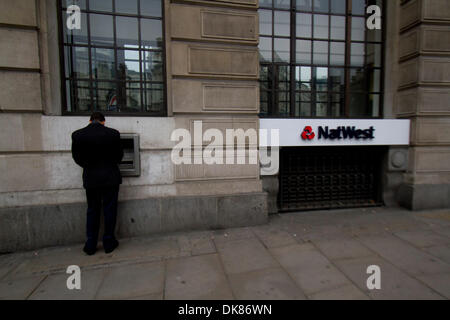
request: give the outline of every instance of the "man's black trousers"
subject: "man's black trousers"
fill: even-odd
[[[104,246],[109,244],[115,241],[115,229],[117,217],[117,210],[119,186],[113,187],[89,188],[86,191],[88,207],[87,214],[87,246],[90,248],[96,248],[99,234],[101,212],[103,206],[104,218],[104,231],[103,242]]]

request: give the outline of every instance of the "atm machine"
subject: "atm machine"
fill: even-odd
[[[140,163],[139,136],[136,134],[121,134],[121,139],[122,147],[124,152],[124,156],[119,166],[120,171],[123,177],[136,177],[140,176]]]

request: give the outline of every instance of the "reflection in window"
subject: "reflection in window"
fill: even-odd
[[[331,16],[331,31],[330,38],[334,40],[345,40],[346,34],[346,18],[341,16]]]
[[[367,43],[366,46],[366,65],[372,67],[377,67],[377,68],[381,67],[382,63],[382,46],[381,44]]]
[[[114,44],[114,40],[113,17],[110,15],[96,14],[92,14],[88,17],[90,17],[90,37],[92,45],[99,45],[110,46]]]
[[[372,114],[372,107],[369,103],[368,99],[368,95],[359,93],[353,93],[350,97],[350,116],[353,117],[362,117],[368,114]]]
[[[272,11],[266,10],[260,10],[259,14],[260,32],[261,35],[272,35]]]
[[[68,30],[64,27],[64,40],[66,112],[76,113],[98,110],[105,112],[138,113],[144,112],[153,115],[165,115],[164,59],[162,25],[162,0],[79,0],[75,1],[82,9],[82,30]],[[64,24],[66,17],[66,7],[73,2],[61,0],[61,19]]]
[[[273,1],[274,0],[259,0],[259,3],[260,7],[272,7]]]
[[[331,42],[330,45],[330,65],[339,66],[344,66],[345,64],[345,43],[341,42]]]
[[[297,40],[296,44],[297,48],[296,53],[296,62],[298,63],[305,64],[309,64],[311,63],[312,51],[312,42],[308,40]]]
[[[351,46],[351,54],[350,65],[353,67],[360,67],[364,66],[365,54],[365,47],[364,43],[352,43]]]
[[[312,34],[312,15],[310,14],[305,14],[301,13],[296,15],[296,19],[297,23],[296,24],[296,32],[297,38],[311,38]]]
[[[260,60],[263,61],[269,62],[272,61],[272,38],[260,37],[259,51],[260,55]]]
[[[126,13],[136,15],[138,12],[138,1],[136,0],[115,0],[116,12],[121,13]]]
[[[92,100],[91,102],[90,87],[90,81],[74,80],[67,80],[66,83],[66,94],[73,98],[67,101],[68,108],[72,109],[76,106],[77,109],[81,111],[87,111],[91,110]]]
[[[329,36],[328,32],[329,30],[329,26],[328,21],[329,23],[329,17],[326,15],[314,15],[314,37],[318,39],[327,39]]]
[[[95,11],[99,11],[112,12],[112,1],[110,0],[89,0],[89,4],[90,10]]]
[[[65,70],[66,78],[69,78],[69,75],[71,75],[75,78],[80,79],[89,79],[90,72],[89,63],[89,57],[88,48],[82,47],[65,47],[65,56],[70,57],[70,60],[66,60],[65,65]]]
[[[61,2],[63,7],[67,7],[71,5],[77,5],[82,9],[80,10],[85,10],[86,8],[86,0],[62,0]],[[90,0],[95,2],[97,0]],[[103,0],[102,1],[103,3]]]
[[[331,13],[338,14],[345,14],[346,10],[346,0],[331,0]]]
[[[140,81],[140,76],[141,76],[139,64],[140,59],[139,55],[139,51],[135,50],[117,50],[117,60],[118,64],[119,78],[124,81]]]
[[[328,64],[328,42],[326,41],[314,41],[313,44],[314,48],[313,53],[313,64],[321,65],[325,65]]]
[[[161,52],[154,52],[146,51],[141,53],[142,55],[142,71],[143,81],[163,82],[163,60]]]
[[[88,37],[87,30],[88,32],[87,23],[87,14],[83,12],[81,14],[81,25],[79,30],[75,29],[68,32],[68,28],[63,28],[63,31],[64,35],[63,35],[65,44],[66,43],[79,44],[86,44],[88,39]],[[68,16],[66,11],[62,12],[62,21],[67,21]]]
[[[365,18],[359,17],[353,17],[352,20],[351,41],[363,41],[365,40],[366,30],[366,22]]]
[[[314,10],[317,12],[328,12],[329,6],[329,0],[314,0]]]
[[[274,0],[274,4],[275,8],[288,9],[290,8],[290,0],[276,0],[275,2]]]
[[[287,64],[290,60],[290,43],[289,39],[283,39],[275,38],[274,43],[274,60],[277,62],[287,62]]]
[[[158,20],[145,19],[141,19],[141,44],[142,48],[149,50],[160,50],[162,47],[162,23]]]
[[[356,15],[363,15],[365,14],[366,2],[365,0],[352,0],[352,13]]]
[[[122,17],[116,17],[116,43],[118,47],[123,47],[138,46],[139,44],[138,20],[134,18]]]
[[[306,11],[311,11],[312,9],[312,0],[296,0],[296,6],[297,10]]]
[[[382,97],[382,56],[383,48],[381,30],[367,30],[365,24],[366,20],[365,11],[367,5],[378,4],[381,8],[384,0],[301,0],[291,1],[293,8],[286,7],[286,2],[282,1],[260,0],[260,32],[261,94],[261,115],[280,117],[379,117]],[[292,78],[282,81],[286,74],[292,74]]]
[[[285,36],[289,37],[290,35],[290,14],[289,12],[281,11],[275,11],[274,18],[274,35],[277,36]]]
[[[94,79],[99,80],[114,80],[116,73],[115,66],[114,49],[92,48],[91,51],[92,67],[92,71]]]
[[[161,17],[162,15],[162,1],[144,1],[140,0],[140,11],[141,15],[149,17]]]

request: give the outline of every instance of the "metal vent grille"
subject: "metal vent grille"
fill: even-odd
[[[324,148],[314,147],[305,147],[301,148],[282,148],[281,153],[279,204],[281,211],[359,207],[381,205],[380,192],[381,164],[385,149],[381,147],[328,147]]]

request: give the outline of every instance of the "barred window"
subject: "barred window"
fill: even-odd
[[[261,117],[344,118],[376,118],[381,116],[382,102],[383,34],[382,30],[369,30],[366,26],[366,7],[373,4],[377,5],[383,10],[383,0],[260,0],[259,16],[260,20],[260,57]]]
[[[62,35],[61,34],[64,80],[64,112],[71,114],[82,114],[94,111],[101,111],[107,114],[134,114],[154,116],[166,116],[165,57],[163,23],[163,0],[59,0],[59,7]],[[70,30],[65,26],[68,18],[67,7],[73,4],[78,5],[81,10],[81,29]]]

